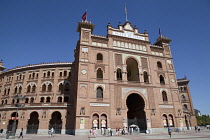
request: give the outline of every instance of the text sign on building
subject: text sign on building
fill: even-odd
[[[109,106],[109,104],[96,103],[90,103],[90,106]]]
[[[173,106],[167,105],[159,105],[159,108],[173,108]]]
[[[124,33],[116,32],[113,31],[112,34],[118,36],[130,38],[141,40],[145,40],[145,37],[137,36],[127,32]]]

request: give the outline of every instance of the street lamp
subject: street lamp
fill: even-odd
[[[14,123],[12,125],[11,135],[9,136],[15,136],[17,125],[17,120],[16,120],[18,116],[18,109],[19,107],[23,107],[25,105],[21,103],[18,103],[14,105],[17,107],[17,111],[15,116]],[[13,97],[15,98],[13,99],[16,99],[19,100],[17,99],[21,100],[25,100],[25,96],[18,97],[20,96],[17,95]]]

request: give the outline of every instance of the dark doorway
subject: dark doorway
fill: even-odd
[[[61,113],[57,111],[55,112],[53,112],[52,117],[49,124],[49,129],[53,128],[55,130],[55,134],[61,134],[62,126]]]
[[[133,124],[138,126],[139,127],[141,132],[146,132],[147,127],[146,124],[146,115],[144,110],[145,106],[145,103],[142,97],[139,95],[135,93],[132,94],[127,97],[126,103],[128,108],[127,114],[128,122],[128,127]]]
[[[28,120],[27,129],[26,133],[29,134],[37,134],[39,126],[39,122],[38,117],[39,117],[37,112],[32,112],[30,115],[30,119]]]
[[[13,112],[11,115],[11,117],[8,124],[7,128],[7,132],[10,131],[12,131],[12,127],[14,131],[14,129],[15,129],[14,133],[16,131],[18,124],[18,113],[17,112]],[[15,121],[16,121],[16,122],[15,123]]]

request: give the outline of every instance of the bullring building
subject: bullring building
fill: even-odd
[[[99,131],[103,128],[109,127],[113,129],[127,127],[134,125],[139,127],[142,133],[148,130],[155,132],[165,131],[167,127],[183,128],[189,129],[197,124],[189,88],[187,77],[177,80],[169,44],[172,41],[166,37],[161,35],[154,44],[150,44],[148,32],[139,33],[137,28],[129,22],[125,22],[124,25],[119,24],[117,28],[112,27],[109,23],[107,26],[107,36],[94,35],[93,32],[95,25],[87,21],[78,23],[77,32],[79,32],[79,38],[74,53],[75,58],[74,62],[65,62],[45,63],[29,65],[6,70],[2,62],[0,62],[0,128],[7,130],[11,130],[15,121],[17,123],[16,128],[17,133],[23,127],[24,133],[31,134],[47,134],[48,130],[53,127],[58,134],[64,134],[87,135],[90,128],[94,127]]]

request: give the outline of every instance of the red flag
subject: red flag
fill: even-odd
[[[82,20],[85,21],[86,21],[87,16],[87,12],[85,12],[82,16]]]

